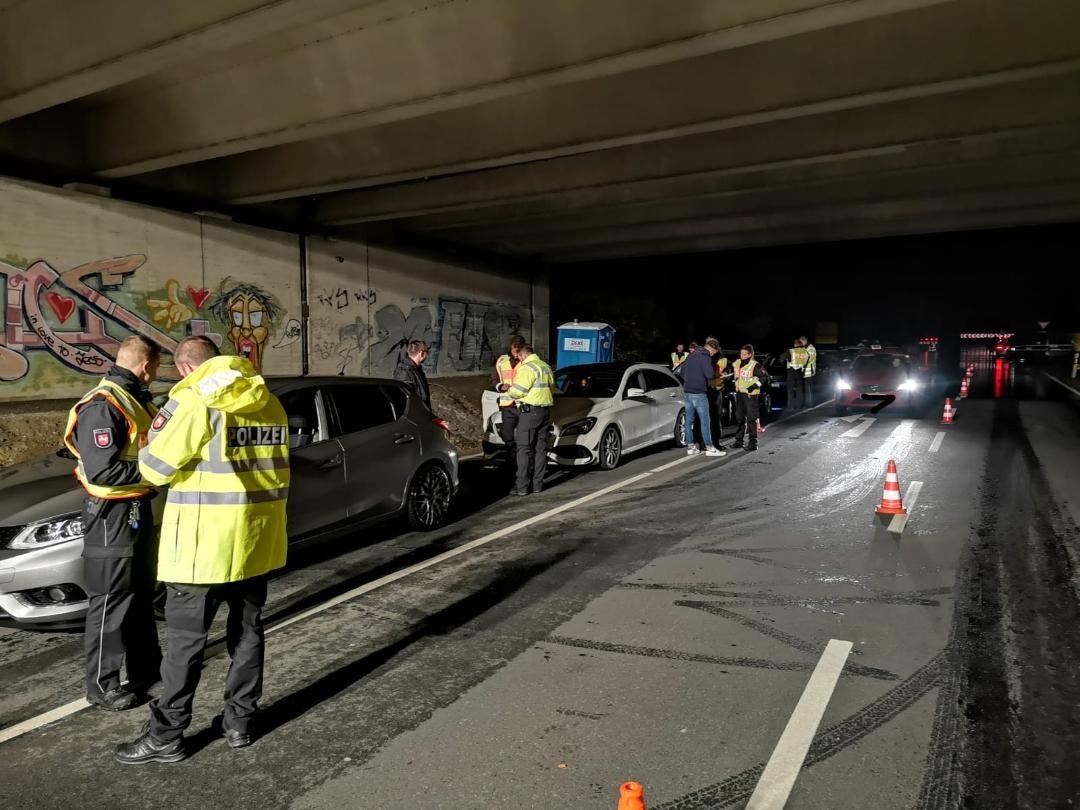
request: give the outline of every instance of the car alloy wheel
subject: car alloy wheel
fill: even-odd
[[[605,430],[600,441],[599,454],[599,463],[602,470],[611,470],[618,466],[621,456],[622,443],[620,433],[614,425],[609,425]]]
[[[436,464],[429,464],[418,472],[410,485],[407,503],[407,520],[412,528],[426,531],[435,529],[443,525],[448,519],[452,495],[452,489],[449,477],[443,468]]]
[[[681,410],[676,420],[674,430],[674,442],[677,447],[686,447],[685,434],[685,419],[686,417],[685,410]]]

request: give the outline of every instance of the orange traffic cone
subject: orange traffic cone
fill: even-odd
[[[965,376],[962,381],[959,395],[959,399],[964,399],[967,397],[969,388],[968,383],[968,378]]]
[[[644,798],[643,786],[639,783],[630,781],[622,784],[620,788],[620,799],[617,810],[646,810]]]
[[[944,408],[943,416],[941,422],[942,425],[949,425],[953,424],[956,411],[953,406],[951,398],[946,398]]]
[[[898,477],[897,468],[894,460],[890,459],[888,463],[886,478],[884,484],[882,501],[875,511],[879,515],[883,514],[887,515],[906,514],[907,512],[903,505]]]
[[[760,434],[765,432],[766,428],[762,426],[760,418],[756,419],[756,432]]]

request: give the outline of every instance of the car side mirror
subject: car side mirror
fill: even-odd
[[[627,389],[626,394],[626,398],[633,399],[638,399],[646,397],[646,392],[640,388],[633,387]]]

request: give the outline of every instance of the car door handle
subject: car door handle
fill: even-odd
[[[343,454],[339,453],[323,462],[317,467],[321,470],[330,470],[342,466],[343,462]]]
[[[669,395],[672,399],[678,398],[679,394],[674,392]]]
[[[395,434],[394,443],[396,445],[402,445],[410,443],[414,441],[415,437],[410,434]]]

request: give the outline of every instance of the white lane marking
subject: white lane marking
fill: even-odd
[[[852,428],[841,435],[840,438],[855,438],[860,436],[868,430],[873,425],[876,420],[876,417],[866,417],[863,421],[859,423]]]
[[[853,423],[857,421],[862,418],[866,414],[854,414],[840,417],[839,417],[841,421],[849,423]]]
[[[1080,389],[1075,388],[1050,374],[1045,371],[1039,372],[1048,379],[1069,391],[1071,393],[1077,396],[1080,396]]]
[[[651,476],[651,472],[644,472],[631,477],[504,528],[418,563],[357,587],[323,603],[266,628],[266,635],[318,614],[330,608],[380,588],[469,551],[482,546],[532,525],[618,490]]]
[[[929,448],[929,453],[937,453],[939,450],[942,444],[946,434],[945,432],[937,432]]]
[[[34,730],[40,727],[64,718],[91,706],[84,697],[4,729],[0,729],[0,744]]]
[[[611,485],[462,545],[443,553],[360,586],[293,616],[266,627],[265,634],[270,634],[357,597],[383,587],[411,575],[525,528],[536,523],[572,509],[651,476],[651,472],[643,472]],[[90,705],[85,699],[80,699],[7,728],[0,730],[0,744],[80,711]],[[224,645],[208,645],[204,659],[210,659]]]
[[[667,469],[695,457],[687,456],[648,472],[644,472],[527,519],[399,571],[365,584],[299,614],[266,627],[265,633],[269,634],[363,594],[368,593],[417,572],[447,560],[565,511],[569,510],[649,477],[655,472]],[[91,704],[83,698],[0,730],[0,744],[18,737],[85,709]],[[209,660],[215,652],[224,647],[223,643],[218,645],[209,645],[204,655],[204,660]],[[831,400],[802,412],[806,413],[829,404]],[[738,463],[741,459],[736,458],[728,464]]]
[[[908,489],[903,498],[904,505],[907,510],[907,514],[894,515],[891,519],[887,530],[891,533],[902,534],[909,517],[913,510],[918,500],[919,495],[923,486],[923,482],[919,481],[912,481],[909,485]]]
[[[649,473],[658,473],[674,467],[680,464],[684,463],[700,456],[704,456],[704,452],[699,454],[691,455],[688,454],[683,457],[650,470]]]
[[[852,648],[852,642],[830,639],[790,719],[773,752],[747,805],[745,810],[782,810],[790,795],[821,720]]]

